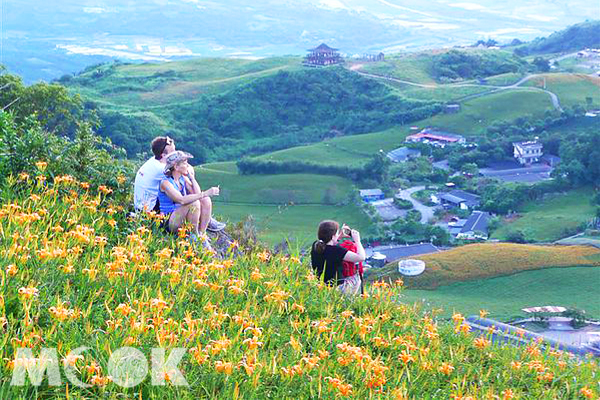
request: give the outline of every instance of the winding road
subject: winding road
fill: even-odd
[[[446,87],[477,87],[488,88],[492,90],[471,95],[458,99],[458,101],[464,101],[479,97],[480,97],[506,90],[521,90],[543,92],[549,95],[551,99],[554,108],[562,113],[563,110],[556,94],[548,90],[534,87],[521,87],[521,85],[531,79],[541,76],[540,74],[532,74],[524,77],[514,84],[504,86],[488,85],[472,83],[458,83],[439,85],[433,84],[422,84],[395,78],[388,76],[373,74],[360,71],[358,68],[351,68],[352,71],[363,76],[376,79],[380,79],[408,85],[423,88],[427,88],[432,89]]]
[[[412,202],[413,208],[421,213],[421,218],[420,222],[423,224],[427,224],[434,216],[434,209],[423,204],[412,197],[412,194],[418,191],[425,189],[425,186],[418,186],[398,191],[396,197]]]

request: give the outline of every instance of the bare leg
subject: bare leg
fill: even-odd
[[[172,232],[176,232],[182,226],[185,221],[187,221],[191,223],[194,230],[194,233],[198,234],[198,223],[200,218],[201,210],[201,206],[199,201],[195,201],[195,202],[182,206],[176,209],[171,215],[169,221],[169,230]]]
[[[210,197],[205,197],[200,200],[201,206],[201,210],[199,228],[200,232],[205,233],[212,215],[212,202]]]

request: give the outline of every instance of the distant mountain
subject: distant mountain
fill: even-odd
[[[492,0],[479,0],[475,3],[446,0],[423,2],[416,0],[257,0],[250,2],[239,0],[208,1],[202,0],[151,0],[146,2],[130,0],[62,0],[47,2],[36,0],[12,0],[3,4],[5,14],[2,39],[3,51],[0,61],[12,71],[23,76],[26,82],[42,79],[48,80],[81,70],[83,66],[116,57],[124,61],[162,61],[194,56],[231,57],[260,57],[292,54],[301,55],[307,49],[325,41],[347,55],[441,47],[473,43],[479,39],[492,38],[501,42],[517,38],[528,40],[548,34],[584,20],[591,15],[598,15],[600,8],[597,3],[584,0],[570,0],[567,4],[553,0],[536,0],[525,4],[521,1],[509,0],[499,3]]]
[[[519,47],[515,52],[520,55],[556,53],[575,51],[581,50],[587,48],[600,48],[600,20],[589,21],[571,26],[564,30],[551,34],[549,37],[536,39],[530,43]]]

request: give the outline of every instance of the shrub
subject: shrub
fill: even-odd
[[[397,207],[401,209],[412,209],[413,207],[412,203],[408,200],[403,199],[399,198],[394,198],[394,203],[396,206]]]
[[[527,240],[523,231],[519,230],[515,230],[513,231],[509,231],[506,236],[507,241],[509,242],[521,244],[527,243]]]

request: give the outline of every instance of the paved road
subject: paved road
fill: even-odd
[[[412,187],[408,189],[398,191],[397,196],[402,199],[410,201],[415,209],[421,213],[421,218],[420,223],[427,224],[434,216],[434,209],[423,204],[412,197],[412,194],[418,191],[425,189],[425,186],[419,186],[415,187]]]
[[[489,88],[491,90],[471,95],[458,99],[458,101],[464,101],[484,96],[506,90],[522,90],[543,92],[549,95],[555,109],[562,112],[559,100],[556,94],[544,89],[533,87],[521,87],[521,85],[529,80],[541,76],[538,74],[533,74],[524,77],[514,84],[504,86],[486,85],[474,83],[458,83],[438,85],[434,84],[422,84],[408,81],[387,76],[373,74],[362,72],[357,69],[351,69],[355,72],[363,76],[395,82],[417,87],[426,88],[457,87],[478,87]]]

